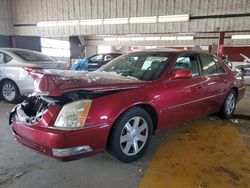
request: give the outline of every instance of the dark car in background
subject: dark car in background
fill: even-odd
[[[81,60],[80,60],[73,65],[73,70],[77,70],[79,71],[84,70],[93,71],[98,69],[109,62],[110,61],[123,54],[117,53],[107,53],[105,54],[96,54]]]
[[[87,59],[89,59],[88,64],[88,71],[92,71],[96,70],[106,64],[110,61],[123,54],[117,53],[108,53],[106,54],[97,54],[92,56]]]

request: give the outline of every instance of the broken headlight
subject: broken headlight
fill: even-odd
[[[58,116],[54,125],[56,128],[61,129],[73,129],[82,128],[84,125],[88,115],[91,105],[92,100],[82,100],[70,103],[69,103],[63,106],[63,107]]]

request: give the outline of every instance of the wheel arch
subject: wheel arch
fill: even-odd
[[[153,133],[155,133],[158,127],[159,117],[159,116],[155,108],[151,105],[147,103],[137,103],[139,104],[135,104],[125,109],[121,112],[119,114],[116,118],[112,125],[111,126],[110,131],[109,129],[108,137],[106,145],[106,148],[109,148],[109,144],[110,142],[111,136],[114,126],[114,125],[122,114],[126,112],[128,110],[132,108],[137,107],[142,109],[146,111],[150,116],[153,122]]]
[[[235,90],[236,94],[237,99],[238,97],[238,88],[236,87],[232,87],[231,90]]]
[[[2,78],[4,79],[0,80],[0,88],[5,81],[10,81],[14,83],[17,87],[19,91],[20,91],[19,87],[16,82],[9,78]]]
[[[20,89],[16,82],[9,78],[3,78],[2,80],[0,80],[0,90],[1,90],[2,86],[4,82],[9,81],[14,83],[17,88],[19,90],[17,91],[20,94]],[[0,97],[2,97],[2,94],[0,93]],[[1,91],[0,91],[1,92]]]
[[[144,103],[142,103],[140,104],[135,105],[132,107],[138,107],[144,109],[147,113],[148,111],[148,113],[152,119],[153,123],[153,130],[154,134],[156,130],[157,130],[158,126],[158,115],[156,110],[152,105]]]

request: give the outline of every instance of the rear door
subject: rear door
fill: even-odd
[[[199,61],[195,53],[187,53],[189,54],[184,54],[178,57],[174,66],[171,72],[178,70],[192,70],[192,78],[188,79],[184,79],[172,80],[166,82],[165,89],[166,94],[164,97],[167,102],[165,111],[163,116],[163,120],[166,125],[171,125],[189,120],[194,118],[199,117],[205,114],[204,103],[203,99],[205,95],[204,85],[205,79],[201,74]]]
[[[229,83],[228,76],[226,72],[222,66],[217,58],[213,55],[204,53],[200,53],[199,56],[201,61],[202,69],[202,73],[205,78],[206,78],[206,82],[204,84],[206,91],[206,98],[204,107],[207,111],[207,113],[214,113],[219,111],[223,103],[229,87]]]

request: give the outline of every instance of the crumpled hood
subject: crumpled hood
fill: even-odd
[[[49,70],[43,69],[45,70],[38,70],[31,72],[31,76],[35,79],[35,93],[49,93],[50,96],[61,96],[63,93],[82,90],[85,91],[95,91],[93,92],[109,91],[122,90],[136,88],[144,86],[149,82],[141,81],[131,77],[126,77],[119,75],[115,73],[95,71],[94,72],[78,71],[80,72],[73,71]]]

